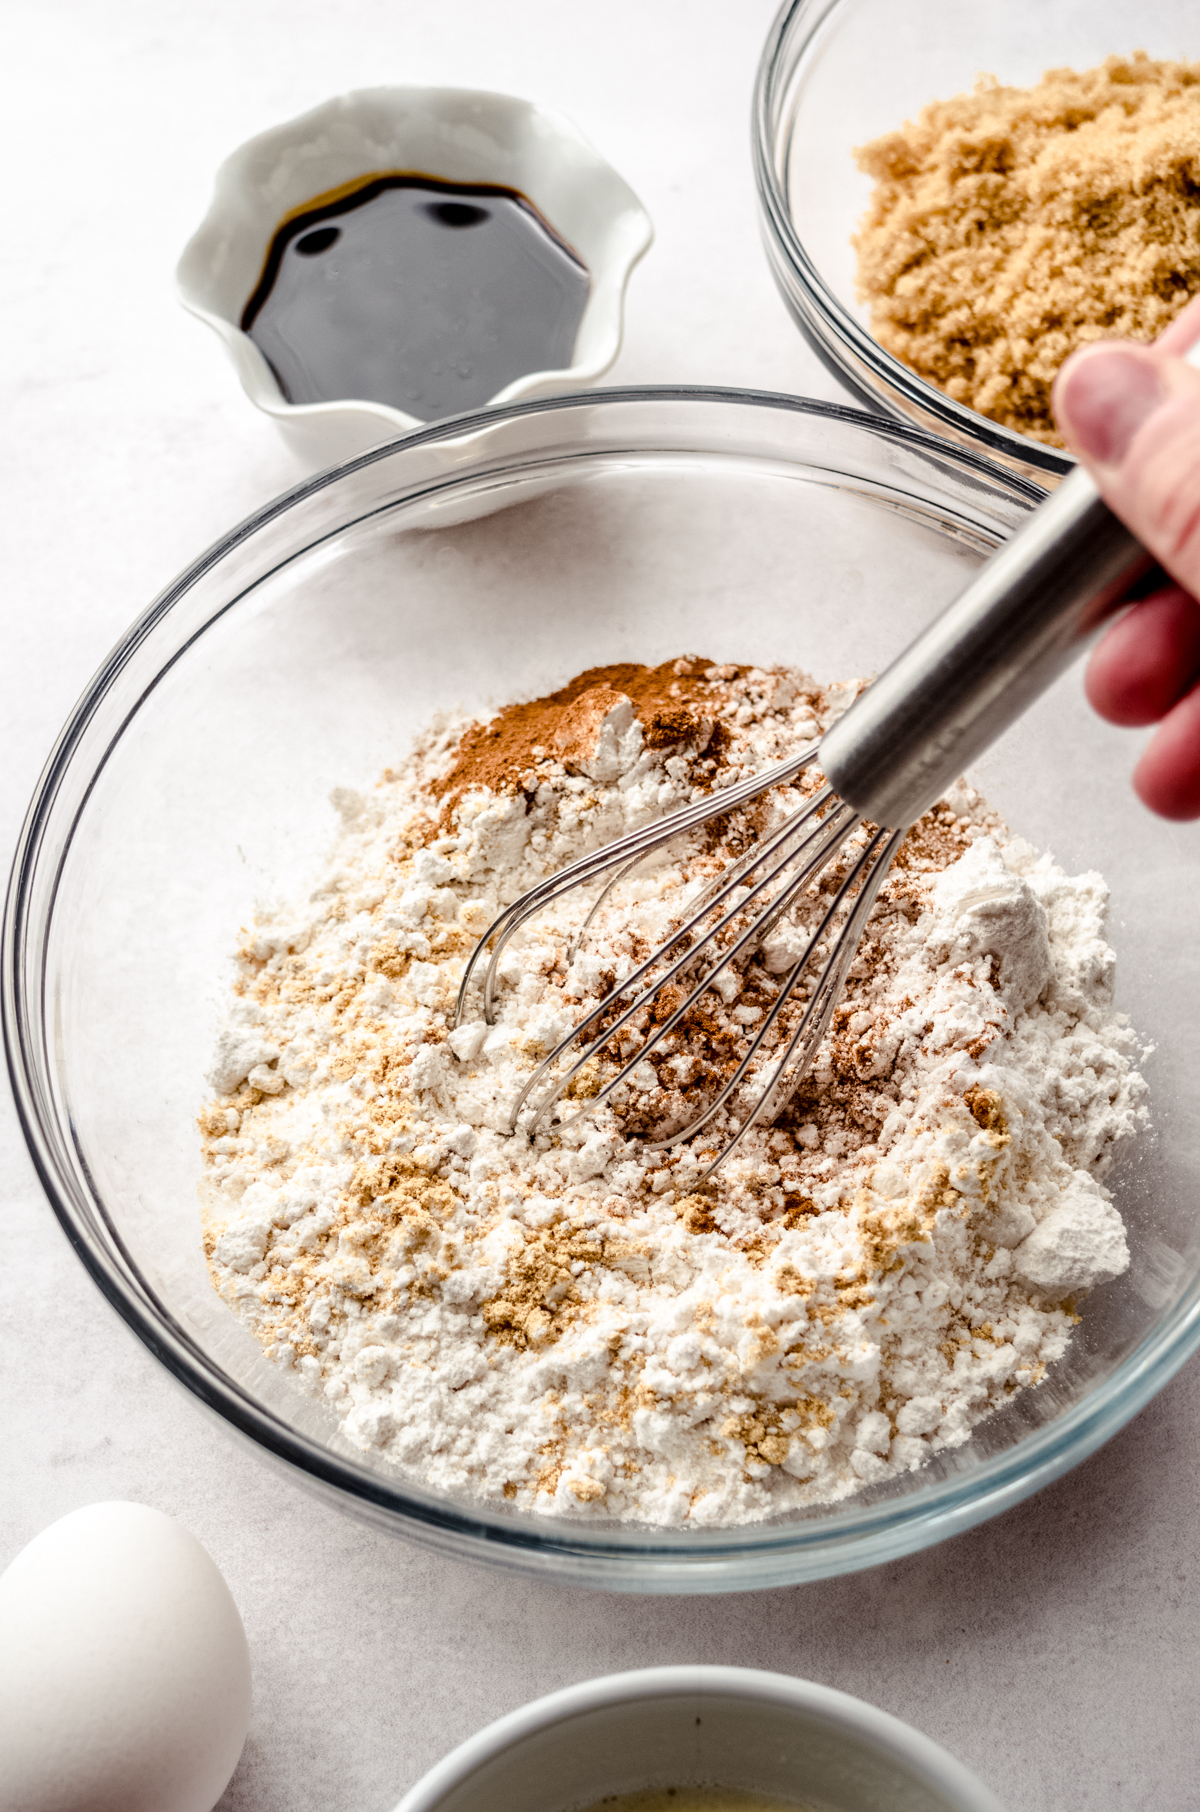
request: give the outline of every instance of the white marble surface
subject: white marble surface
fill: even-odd
[[[1114,1442],[1058,1485],[986,1527],[897,1565],[840,1581],[740,1598],[662,1601],[552,1589],[438,1560],[320,1507],[236,1443],[164,1374],[94,1291],[52,1220],[6,1104],[0,1129],[4,1237],[0,1250],[0,1565],[48,1521],[89,1500],[129,1496],[176,1514],[208,1545],[242,1606],[255,1660],[256,1708],[252,1735],[221,1812],[385,1812],[426,1766],[481,1723],[539,1693],[601,1671],[666,1661],[721,1661],[780,1668],[852,1691],[908,1719],[958,1753],[1018,1812],[1183,1812],[1200,1801],[1195,1683],[1200,1661],[1200,1518],[1194,1363]],[[6,12],[4,278],[3,535],[5,658],[0,675],[0,834],[9,849],[43,758],[75,695],[129,619],[210,539],[300,475],[269,423],[246,404],[216,342],[175,306],[170,277],[178,251],[202,213],[215,163],[244,137],[342,88],[380,81],[465,83],[525,94],[566,110],[632,183],[656,220],[657,243],[630,287],[627,341],[612,381],[698,380],[835,394],[788,324],[758,245],[748,149],[748,95],[773,0],[448,0],[176,0],[9,0]]]

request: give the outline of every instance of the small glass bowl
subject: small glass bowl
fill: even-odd
[[[853,149],[911,120],[927,102],[969,90],[982,71],[1006,84],[1028,86],[1053,67],[1091,68],[1112,54],[1142,49],[1159,58],[1200,57],[1200,19],[1191,0],[1120,0],[1116,5],[1047,5],[1045,0],[954,0],[787,0],[771,28],[758,69],[753,116],[754,164],[764,238],[773,274],[794,320],[829,370],[865,407],[921,424],[959,444],[978,449],[1049,488],[1074,464],[1070,455],[1010,430],[946,396],[881,347],[870,332],[868,310],[856,300],[852,234],[868,206],[873,182],[855,164]]]
[[[978,764],[972,776],[1017,830],[1076,870],[1100,867],[1112,886],[1119,1003],[1156,1050],[1149,1064],[1155,1125],[1111,1180],[1131,1232],[1132,1270],[1092,1294],[1066,1360],[925,1469],[789,1519],[705,1531],[532,1515],[444,1493],[348,1444],[329,1406],[271,1361],[210,1285],[200,1247],[198,1111],[239,934],[260,898],[290,899],[312,890],[335,831],[331,787],[369,787],[436,710],[542,695],[587,666],[698,653],[715,661],[792,662],[830,680],[872,671],[897,653],[1031,508],[1037,487],[911,426],[803,400],[735,391],[653,389],[587,393],[484,411],[414,433],[299,485],[208,549],[131,627],[88,687],[49,758],[21,836],[7,904],[2,972],[4,1028],[16,1100],[33,1159],[66,1233],[99,1287],[163,1365],[263,1453],[337,1503],[453,1553],[615,1589],[686,1592],[774,1585],[865,1567],[944,1538],[1025,1497],[1112,1435],[1200,1343],[1200,948],[1194,934],[1200,839],[1144,813],[1126,787],[1127,741],[1092,718],[1068,675]]]

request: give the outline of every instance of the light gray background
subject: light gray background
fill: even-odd
[[[52,1518],[102,1497],[138,1498],[176,1515],[206,1543],[240,1602],[254,1655],[257,1703],[251,1737],[221,1812],[386,1812],[424,1768],[481,1724],[537,1694],[602,1671],[661,1662],[731,1662],[782,1669],[854,1692],[909,1720],[960,1754],[1018,1812],[1084,1808],[1181,1812],[1200,1801],[1200,1721],[1194,1708],[1200,1644],[1195,1363],[1117,1440],[1053,1489],[980,1530],[893,1567],[826,1584],[739,1598],[675,1601],[611,1597],[550,1588],[437,1560],[318,1506],[235,1442],[161,1372],[89,1284],[50,1216],[7,1104],[0,1122],[3,1234],[0,1244],[0,1566]],[[215,164],[243,139],[341,89],[376,82],[462,83],[523,94],[565,110],[633,184],[656,222],[657,243],[631,283],[627,341],[612,380],[720,382],[835,395],[787,321],[759,249],[748,149],[748,98],[772,0],[183,0],[9,0],[5,12],[4,398],[2,420],[5,657],[0,672],[0,834],[9,848],[45,752],[82,685],[134,613],[218,533],[301,475],[269,423],[246,403],[216,341],[173,302],[172,265],[204,210]]]

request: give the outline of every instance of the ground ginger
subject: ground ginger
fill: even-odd
[[[1062,447],[1050,407],[1051,384],[1062,362],[1077,346],[1103,338],[1155,339],[1200,289],[1200,63],[1155,61],[1140,51],[1088,70],[1052,69],[1031,89],[1001,86],[993,76],[980,77],[973,92],[927,105],[913,122],[856,150],[858,165],[876,180],[875,194],[853,240],[858,257],[858,288],[880,345],[948,396],[1014,431]]]

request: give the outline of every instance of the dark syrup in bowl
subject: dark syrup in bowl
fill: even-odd
[[[281,224],[272,241],[261,278],[243,313],[241,325],[263,353],[289,403],[304,404],[349,399],[380,401],[427,422],[481,405],[528,372],[569,368],[591,281],[586,266],[519,191],[497,185],[459,185],[420,175],[375,176],[327,203],[315,205]]]

